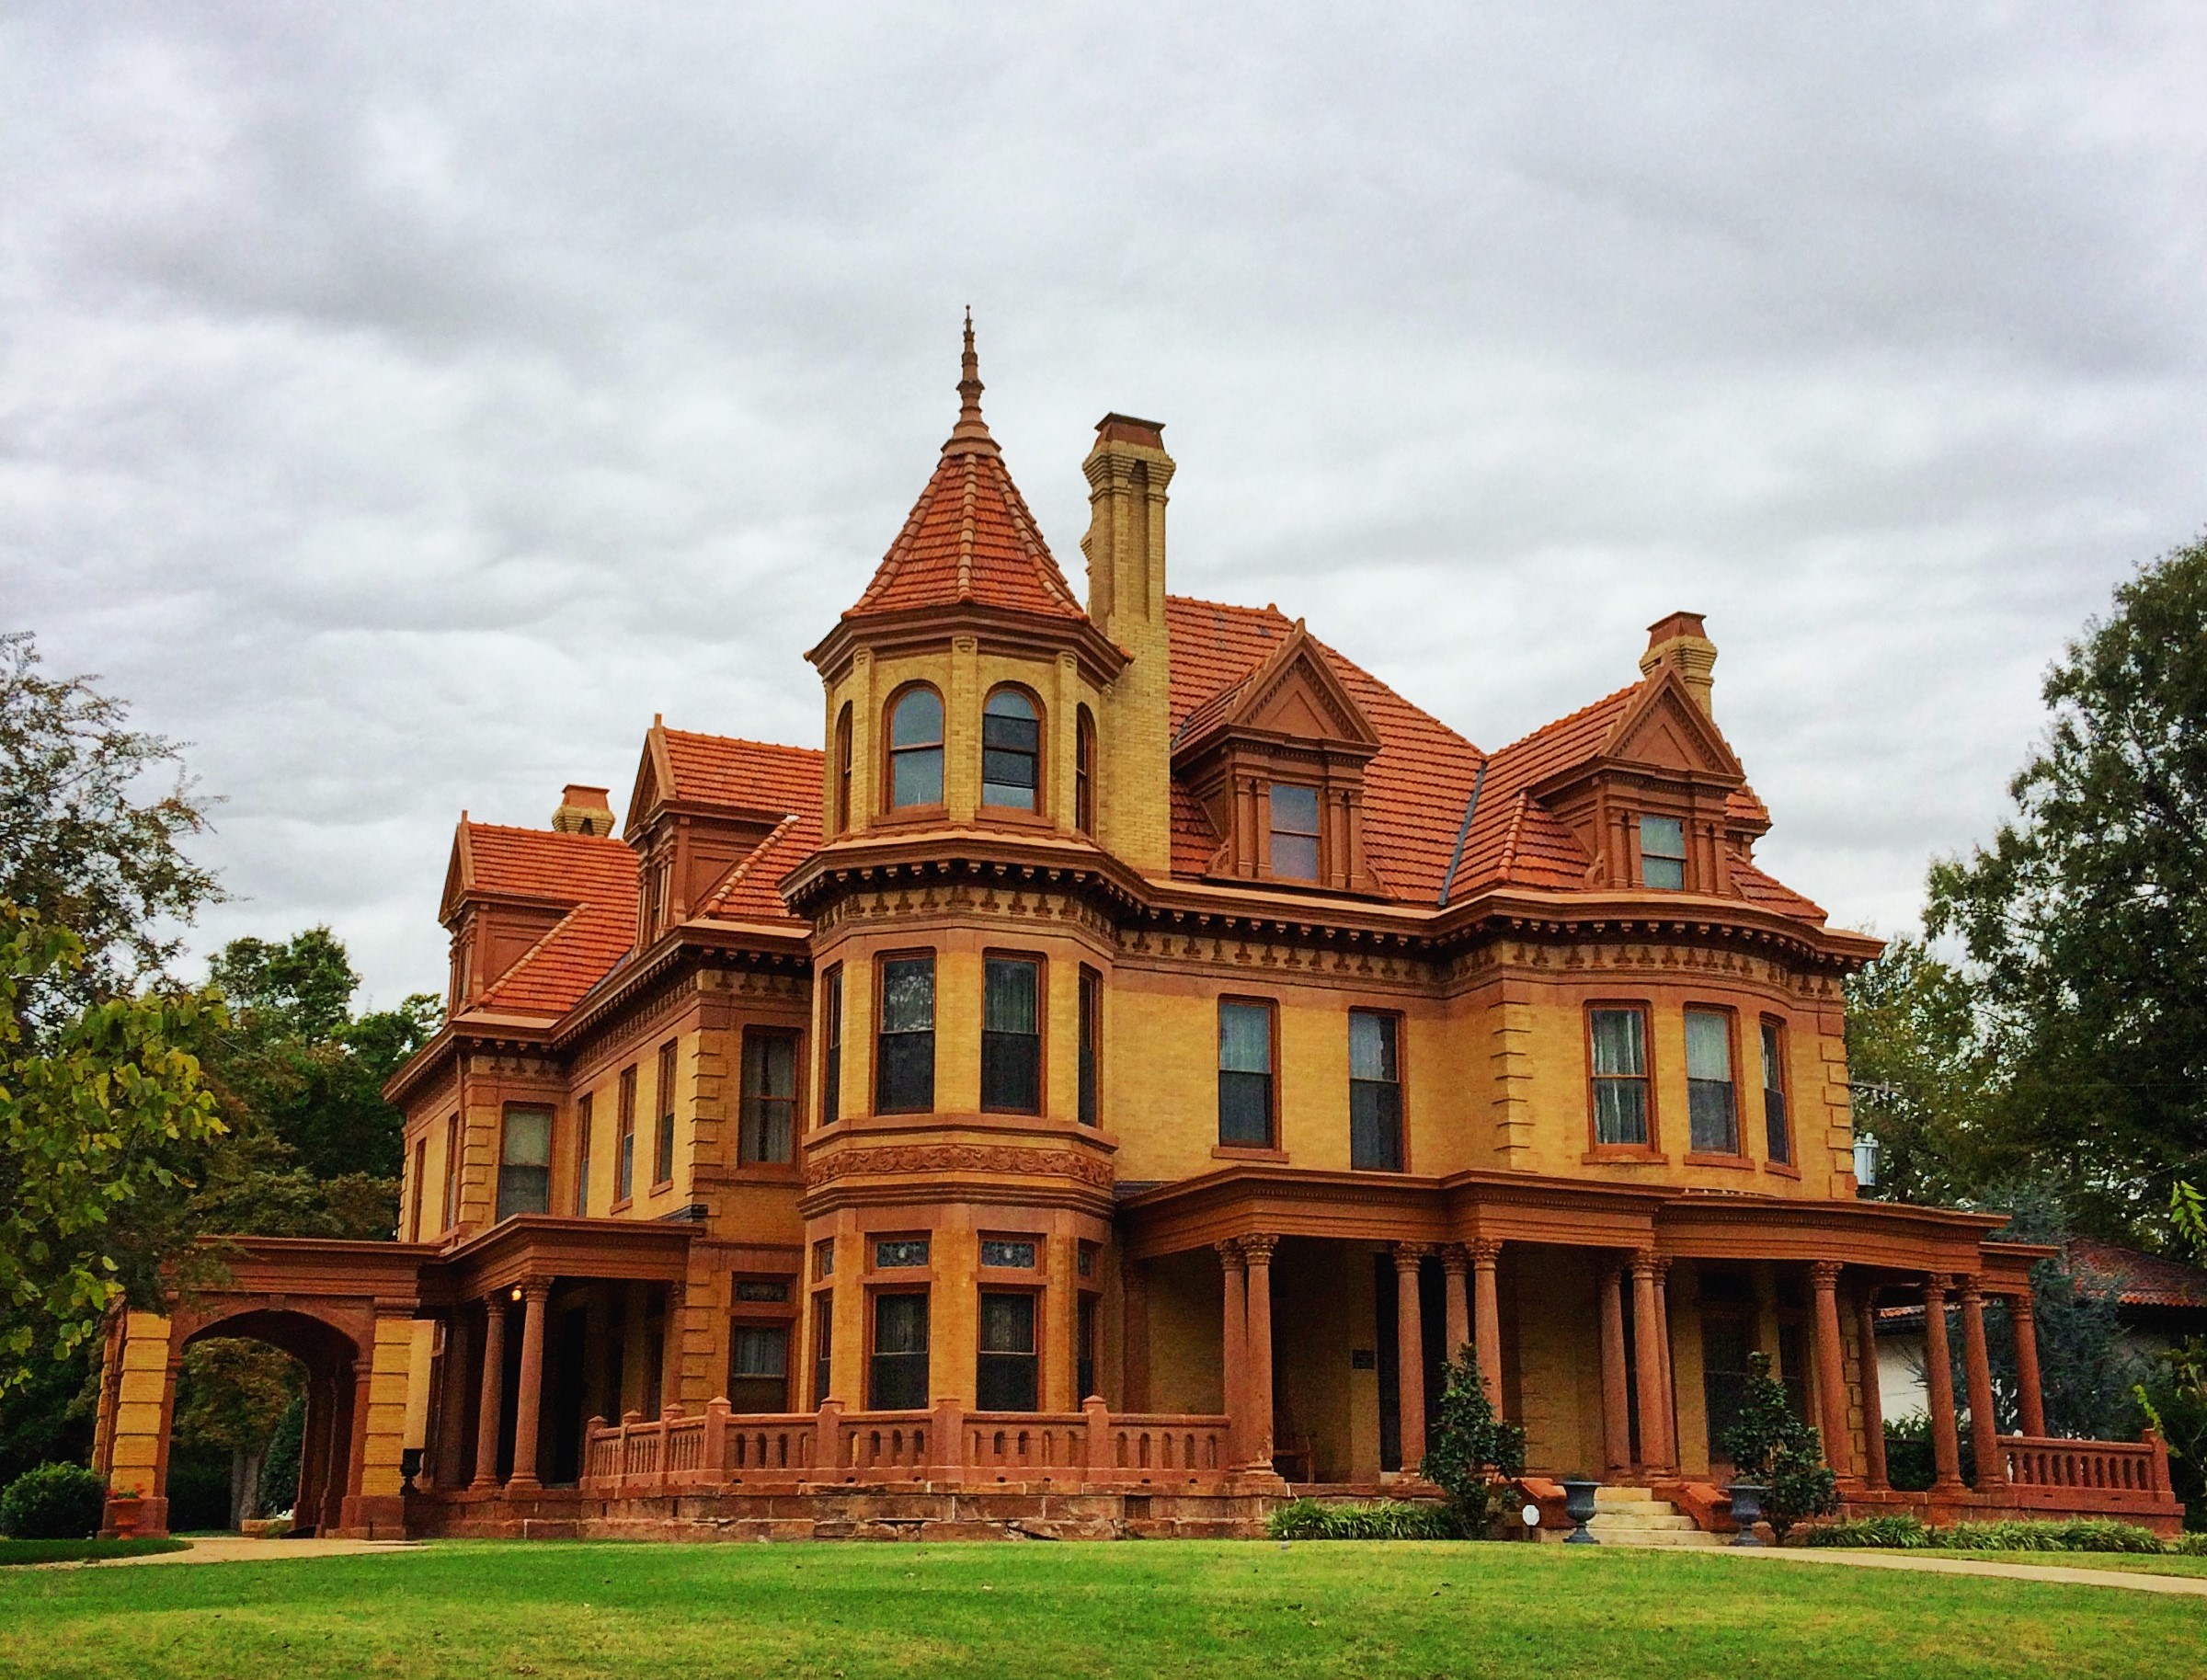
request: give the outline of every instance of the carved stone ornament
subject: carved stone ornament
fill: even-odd
[[[1043,1149],[1001,1145],[936,1143],[898,1145],[838,1150],[807,1162],[805,1176],[808,1188],[855,1174],[914,1175],[952,1172],[1013,1176],[1067,1178],[1100,1189],[1110,1189],[1115,1180],[1110,1160],[1073,1149]]]

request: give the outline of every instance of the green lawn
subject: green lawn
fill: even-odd
[[[1720,1556],[1515,1545],[1136,1543],[949,1546],[440,1544],[414,1552],[273,1562],[17,1572],[0,1579],[0,1673],[14,1676],[450,1676],[715,1675],[921,1676],[2183,1676],[2207,1672],[2207,1602],[2093,1587],[1840,1568],[1760,1565]]]
[[[2096,1569],[2182,1576],[2207,1577],[2207,1557],[2167,1554],[1969,1550],[1950,1551],[1927,1550],[1911,1555],[1968,1559],[2020,1564]]]
[[[133,1538],[128,1539],[31,1540],[0,1539],[0,1567],[99,1560],[183,1550],[188,1543],[181,1538]]]

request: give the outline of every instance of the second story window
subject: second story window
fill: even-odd
[[[577,1217],[587,1217],[589,1210],[589,1199],[594,1126],[593,1099],[589,1093],[584,1093],[577,1101],[577,1161],[574,1214]]]
[[[1677,818],[1642,815],[1638,823],[1641,882],[1645,886],[1668,890],[1682,890],[1686,884],[1686,848],[1683,822]]]
[[[1349,1015],[1350,1083],[1352,1164],[1353,1169],[1400,1171],[1403,1166],[1401,1098],[1397,1050],[1398,1018],[1391,1014],[1353,1010]]]
[[[1029,1114],[1040,1112],[1041,1042],[1038,1002],[1040,965],[1035,960],[989,957],[985,962],[981,1074],[981,1105],[984,1110]]]
[[[1685,1015],[1688,1094],[1689,1148],[1696,1152],[1732,1155],[1740,1152],[1740,1137],[1733,1080],[1730,1015],[1717,1011],[1687,1010]]]
[[[1219,1143],[1224,1146],[1265,1149],[1273,1145],[1274,1091],[1273,1069],[1273,1008],[1266,1002],[1224,1000],[1219,1003],[1218,1070]]]
[[[1034,812],[1038,805],[1040,746],[1040,725],[1035,703],[1018,690],[999,688],[987,701],[982,720],[982,805]]]
[[[542,1108],[509,1108],[505,1112],[497,1188],[497,1219],[501,1220],[520,1214],[542,1214],[549,1211],[552,1114]]]
[[[1094,789],[1096,738],[1093,714],[1084,703],[1078,709],[1076,726],[1075,760],[1075,825],[1080,831],[1092,836],[1095,832]]]
[[[876,1052],[876,1111],[882,1113],[926,1112],[932,1108],[934,1089],[934,957],[931,954],[887,959],[882,965],[880,1023]]]
[[[788,1164],[793,1159],[795,1099],[795,1039],[786,1033],[747,1032],[743,1048],[742,1107],[739,1123],[739,1163],[744,1164]]]
[[[907,691],[894,702],[890,715],[890,806],[893,809],[938,806],[943,799],[943,714],[941,698],[932,688],[917,687]]]
[[[1101,974],[1084,966],[1079,972],[1079,1051],[1077,1117],[1081,1125],[1100,1126],[1100,1069],[1103,998],[1103,983]]]
[[[637,1069],[634,1064],[621,1070],[618,1080],[617,1100],[616,1200],[624,1203],[633,1197],[635,1183]]]
[[[412,1195],[408,1241],[420,1241],[423,1226],[423,1212],[426,1200],[427,1134],[417,1139],[413,1150]]]
[[[1784,1027],[1776,1021],[1763,1021],[1760,1031],[1762,1078],[1768,1160],[1783,1165],[1790,1164],[1791,1149],[1784,1070]]]
[[[1637,1008],[1600,1008],[1589,1011],[1590,1053],[1595,1141],[1599,1146],[1646,1147],[1650,1141],[1645,1011]]]
[[[1270,855],[1272,874],[1276,879],[1315,882],[1320,878],[1320,803],[1316,788],[1275,783],[1270,789]]]
[[[831,834],[842,834],[850,828],[852,757],[852,714],[851,705],[847,703],[840,712],[835,731],[836,779],[833,800]]]
[[[823,1047],[821,1071],[819,1124],[826,1125],[839,1120],[842,1046],[842,994],[843,970],[840,965],[830,969],[824,978],[825,994],[822,1006],[821,1035]]]
[[[669,1183],[673,1178],[674,1165],[676,1061],[676,1044],[670,1041],[661,1046],[658,1056],[656,1094],[658,1111],[656,1131],[653,1183],[655,1186]]]
[[[454,1114],[448,1118],[446,1128],[442,1217],[440,1229],[450,1231],[458,1221],[462,1170],[463,1132],[460,1115]]]

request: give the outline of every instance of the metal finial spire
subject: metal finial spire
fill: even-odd
[[[961,400],[960,417],[944,446],[944,452],[996,452],[996,447],[984,421],[979,400],[984,387],[979,377],[971,308],[967,305],[965,314],[962,376],[957,387]]]

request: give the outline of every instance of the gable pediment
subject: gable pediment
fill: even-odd
[[[1602,749],[1601,757],[1614,762],[1640,765],[1682,774],[1710,776],[1728,780],[1744,780],[1744,770],[1725,740],[1675,673],[1666,669],[1647,684],[1641,696],[1620,716]]]
[[[1219,739],[1239,736],[1282,740],[1341,749],[1364,758],[1377,752],[1382,744],[1378,732],[1299,622],[1274,653],[1246,678],[1228,701],[1199,709],[1195,726],[1180,744],[1175,757],[1191,758]]]

